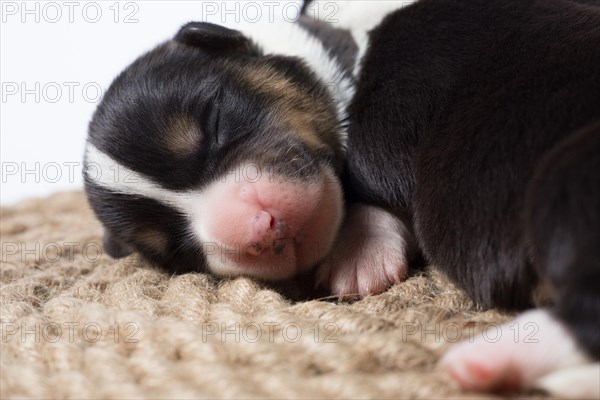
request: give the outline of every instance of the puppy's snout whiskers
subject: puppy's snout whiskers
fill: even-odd
[[[274,160],[273,164],[275,173],[283,175],[290,178],[297,179],[312,180],[319,176],[319,166],[317,160],[306,151],[304,150],[299,150],[293,146],[290,146],[283,157]]]

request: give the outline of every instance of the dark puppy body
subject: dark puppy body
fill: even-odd
[[[240,31],[200,22],[188,24],[172,39],[136,60],[113,82],[91,122],[85,161],[86,188],[92,207],[106,228],[105,249],[116,258],[135,251],[173,272],[206,271],[225,276],[248,275],[278,281],[318,266],[317,278],[337,295],[378,293],[404,278],[412,246],[412,229],[402,219],[408,215],[424,255],[464,287],[482,306],[521,310],[533,306],[535,289],[545,283],[553,290],[554,316],[524,313],[515,323],[540,323],[544,346],[520,348],[506,334],[495,349],[477,345],[450,358],[451,372],[465,387],[488,390],[517,376],[525,387],[558,371],[589,364],[589,358],[576,347],[581,346],[596,359],[600,358],[596,316],[600,308],[598,293],[600,218],[599,158],[600,144],[600,8],[595,1],[518,0],[421,0],[388,16],[371,34],[367,43],[366,31],[382,19],[372,16],[355,30],[373,3],[346,2],[339,21],[353,33],[304,18],[297,24],[240,26]],[[559,391],[578,387],[558,378],[541,386]],[[374,15],[383,15],[402,3],[384,2]],[[367,48],[357,81],[352,74],[354,64]],[[341,182],[350,203],[344,217]],[[586,369],[587,376],[597,377],[597,370]]]
[[[364,57],[356,94],[351,108],[345,185],[356,201],[374,204],[393,210],[409,210],[413,217],[417,239],[428,261],[440,267],[483,306],[522,310],[532,306],[534,288],[548,280],[553,292],[555,315],[567,324],[589,355],[600,360],[598,320],[600,300],[596,285],[600,282],[600,9],[598,1],[544,0],[506,0],[500,1],[468,0],[422,0],[387,17],[371,34],[368,51]]]

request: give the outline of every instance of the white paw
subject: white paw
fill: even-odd
[[[362,296],[381,293],[390,286],[403,280],[407,273],[407,265],[413,245],[412,235],[405,224],[396,216],[381,208],[359,204],[355,204],[349,207],[346,217],[335,245],[331,253],[319,267],[317,271],[317,285],[328,289],[334,294],[342,297],[356,295]]]
[[[600,399],[600,363],[596,363],[588,364],[562,369],[544,376],[535,382],[533,387],[541,389],[556,396],[565,398],[588,399]]]
[[[512,322],[498,327],[493,334],[479,337],[472,342],[465,342],[451,348],[443,357],[439,364],[465,389],[478,391],[517,390],[536,388],[543,389],[555,395],[577,398],[600,398],[600,364],[592,362],[579,348],[573,337],[562,324],[552,317],[548,311],[542,310],[525,312]]]

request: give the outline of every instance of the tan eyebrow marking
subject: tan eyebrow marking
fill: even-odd
[[[327,140],[320,132],[325,132],[329,134],[336,132],[336,125],[331,116],[331,112],[327,112],[327,104],[320,98],[306,93],[281,73],[271,68],[260,66],[246,67],[239,71],[242,75],[244,80],[255,90],[266,95],[272,102],[273,112],[278,122],[297,136],[312,149],[316,149],[322,146]]]
[[[188,116],[180,115],[172,118],[168,124],[165,134],[164,140],[166,148],[173,154],[178,157],[191,155],[198,150],[202,143],[202,133],[197,123]]]
[[[167,249],[168,239],[167,235],[160,231],[156,229],[150,228],[142,228],[137,231],[135,236],[138,241],[145,246],[149,248],[158,252],[164,253]]]

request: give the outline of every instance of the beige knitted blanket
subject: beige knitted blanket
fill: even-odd
[[[204,274],[169,275],[132,257],[116,262],[100,252],[102,230],[81,192],[56,194],[46,199],[28,201],[1,210],[1,237],[2,244],[0,318],[1,325],[0,394],[2,398],[287,398],[442,398],[449,397],[482,398],[481,394],[461,392],[435,365],[439,356],[450,344],[510,318],[494,311],[478,312],[471,301],[434,271],[419,272],[382,294],[353,302],[338,302],[334,299],[310,297],[305,278],[275,287],[244,278],[220,280]]]

